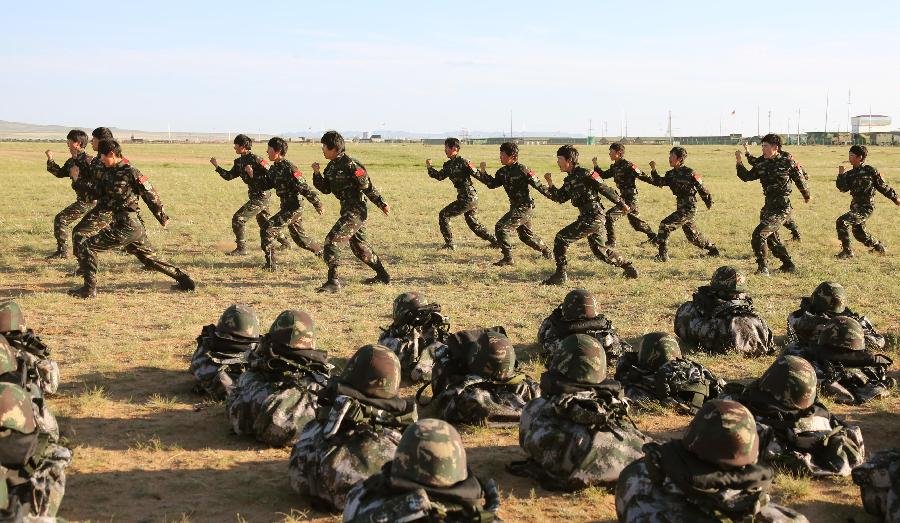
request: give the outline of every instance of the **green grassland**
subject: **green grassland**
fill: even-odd
[[[315,294],[326,273],[320,260],[299,248],[283,255],[279,273],[261,271],[263,256],[256,248],[256,225],[248,225],[252,255],[240,259],[223,255],[234,247],[230,223],[232,213],[245,201],[246,189],[240,181],[224,182],[207,163],[211,155],[230,166],[231,145],[125,145],[125,154],[158,188],[172,221],[165,231],[144,211],[150,237],[163,257],[185,268],[200,284],[196,293],[176,293],[163,275],[141,271],[135,258],[118,253],[101,253],[100,296],[91,302],[69,298],[64,291],[80,282],[66,275],[75,267],[73,259],[49,262],[42,258],[53,251],[52,218],[74,196],[67,183],[45,173],[44,144],[0,143],[0,298],[16,298],[26,310],[28,323],[50,344],[61,365],[63,385],[51,404],[76,455],[60,515],[76,521],[262,521],[337,520],[337,516],[318,512],[290,490],[287,474],[288,449],[269,449],[230,434],[222,406],[193,395],[186,367],[202,325],[215,322],[222,310],[234,301],[253,305],[266,328],[282,309],[305,308],[317,320],[318,340],[339,366],[358,346],[376,341],[380,327],[388,325],[392,299],[400,292],[417,289],[443,304],[456,329],[504,324],[522,359],[530,361],[539,323],[573,286],[595,291],[604,312],[630,341],[657,329],[671,331],[674,310],[722,264],[734,264],[751,274],[755,266],[748,243],[763,199],[758,182],[742,183],[736,177],[731,146],[690,147],[687,164],[701,173],[716,202],[711,210],[698,210],[697,226],[722,249],[721,258],[710,258],[686,242],[680,230],[672,234],[669,264],[652,261],[654,249],[622,219],[619,223],[619,250],[642,272],[638,280],[625,280],[618,270],[595,260],[584,242],[571,249],[569,287],[538,286],[554,265],[515,240],[516,267],[499,269],[491,265],[500,255],[475,237],[460,219],[455,220],[456,252],[441,251],[436,212],[456,196],[449,182],[435,182],[425,174],[425,157],[441,163],[444,148],[410,144],[351,145],[349,153],[363,162],[393,211],[389,218],[372,209],[369,224],[370,239],[395,279],[390,285],[363,286],[370,270],[349,257],[343,273],[347,285],[342,295]],[[786,315],[823,279],[845,284],[854,309],[862,311],[890,338],[890,356],[897,359],[900,330],[900,226],[900,209],[880,196],[869,227],[888,247],[888,256],[877,256],[856,245],[857,258],[845,262],[832,258],[839,249],[833,221],[848,208],[850,198],[833,187],[838,164],[846,159],[845,148],[807,147],[792,150],[811,175],[812,202],[806,205],[795,191],[795,206],[804,241],[787,243],[800,270],[796,275],[749,276],[755,306],[779,336],[784,336]],[[504,500],[502,515],[509,521],[607,521],[615,518],[612,490],[597,488],[574,494],[555,494],[504,472],[505,463],[522,458],[516,429],[471,428],[463,431],[470,461],[477,474],[499,480]],[[779,474],[774,494],[807,514],[811,521],[875,521],[863,514],[857,489],[848,479],[816,481]],[[899,442],[900,400],[895,397],[862,407],[833,407],[862,428],[869,453]],[[536,196],[535,230],[551,245],[555,232],[575,218],[576,209]],[[697,357],[729,380],[758,376],[772,359],[747,360],[736,356]],[[655,225],[675,208],[671,192],[640,183],[641,215]],[[657,438],[677,437],[690,419],[664,411],[635,417],[639,427]],[[477,184],[481,219],[491,226],[507,210],[506,194]],[[558,182],[554,146],[522,146],[520,160],[539,173],[551,171]],[[893,186],[900,188],[900,149],[872,148],[870,160]],[[327,195],[325,217],[307,210],[306,227],[316,238],[323,238],[337,217],[338,201]],[[645,169],[650,159],[666,166],[667,146],[629,146],[626,156]],[[291,144],[288,157],[308,175],[312,161],[323,162],[319,145]],[[461,153],[474,162],[486,161],[492,173],[499,165],[496,146],[470,146]],[[581,146],[582,163],[589,165],[591,155],[607,160],[604,146]],[[65,146],[50,144],[59,159],[67,157]],[[530,362],[525,366],[537,376],[540,366]]]

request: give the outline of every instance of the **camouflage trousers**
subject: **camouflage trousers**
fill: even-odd
[[[793,212],[787,218],[783,224],[783,225],[791,234],[794,239],[799,240],[800,236],[799,227],[794,217]]]
[[[57,244],[57,248],[58,252],[65,253],[68,249],[68,235],[67,228],[73,223],[79,220],[94,207],[95,202],[89,201],[76,200],[58,213],[54,219],[54,234]],[[74,247],[73,248],[73,254],[75,254]]]
[[[510,241],[510,235],[512,230],[516,230],[521,241],[533,249],[540,252],[545,252],[548,248],[543,240],[535,234],[532,228],[532,218],[534,211],[534,206],[520,206],[512,208],[498,220],[495,226],[495,235],[500,248],[504,255],[510,255],[512,248]]]
[[[274,249],[274,244],[282,238],[284,239],[283,228],[286,227],[294,241],[298,246],[313,253],[319,255],[322,251],[322,247],[311,238],[305,231],[303,227],[303,214],[302,209],[293,210],[285,209],[281,209],[276,213],[265,221],[261,227],[262,247],[263,251],[267,252]]]
[[[292,450],[288,466],[291,486],[298,493],[309,496],[317,502],[323,502],[333,509],[342,510],[346,503],[348,494],[353,485],[380,471],[382,466],[393,458],[401,436],[400,432],[392,428],[382,427],[374,429],[361,425],[353,427],[341,427],[337,433],[328,438],[324,433],[325,422],[313,421],[306,425],[298,441]]]
[[[106,228],[80,245],[76,254],[79,262],[79,272],[83,275],[86,285],[90,287],[96,287],[96,275],[98,268],[97,253],[122,248],[128,253],[134,255],[147,267],[175,279],[180,275],[184,273],[176,266],[158,259],[150,242],[138,213],[134,212],[129,212],[118,217]]]
[[[245,230],[247,221],[255,217],[259,226],[261,239],[267,222],[269,219],[269,197],[264,198],[252,198],[240,207],[234,214],[232,218],[232,227],[237,244],[240,248],[246,244]]]
[[[752,232],[751,244],[758,266],[766,266],[769,252],[784,263],[790,262],[791,258],[779,234],[779,230],[790,217],[790,208],[784,209],[768,210],[764,208],[760,214],[760,223]]]
[[[601,212],[580,214],[576,220],[559,231],[555,236],[553,252],[556,264],[559,269],[565,268],[568,262],[566,255],[569,245],[586,237],[588,244],[595,256],[604,262],[617,267],[627,266],[627,261],[620,255],[604,245],[603,237],[600,232],[603,226],[604,214]]]
[[[97,235],[103,230],[108,227],[112,220],[112,213],[104,210],[99,210],[96,206],[83,216],[79,222],[73,229],[72,235],[73,243],[73,253],[77,256],[80,245],[87,241],[87,239]]]
[[[449,204],[439,212],[439,226],[444,242],[450,245],[453,241],[452,228],[450,219],[463,214],[466,223],[471,230],[480,238],[493,244],[496,243],[496,237],[490,233],[486,227],[478,220],[477,213],[477,200],[473,199],[471,200],[457,200]]]
[[[660,223],[657,235],[659,243],[666,244],[671,232],[677,228],[681,227],[688,241],[692,244],[703,249],[709,248],[712,244],[708,239],[704,237],[697,228],[694,222],[695,214],[695,210],[691,208],[689,209],[678,209],[663,219]]]
[[[625,216],[633,229],[644,234],[649,238],[653,238],[655,236],[654,232],[649,224],[640,218],[638,210],[638,205],[636,200],[626,201],[626,203],[630,208],[630,213],[625,213],[619,206],[614,207],[606,212],[605,222],[606,236],[607,242],[614,245],[616,241],[616,235],[614,225],[616,221]]]
[[[369,244],[367,232],[365,227],[366,219],[358,214],[354,213],[346,213],[341,215],[327,235],[323,252],[324,259],[329,268],[336,268],[341,264],[340,245],[349,243],[350,249],[357,258],[371,268],[375,268],[380,260]]]
[[[260,442],[275,447],[282,447],[291,443],[309,422],[315,419],[316,393],[322,388],[319,384],[310,379],[301,387],[280,387],[257,371],[249,370],[242,374],[226,400],[226,407],[229,421],[235,433],[243,436],[252,435]]]
[[[837,235],[842,245],[845,249],[849,249],[851,241],[850,238],[850,231],[852,230],[853,237],[865,246],[871,248],[879,242],[868,231],[866,227],[866,222],[871,216],[874,210],[862,209],[853,209],[839,217],[836,221],[836,225]]]

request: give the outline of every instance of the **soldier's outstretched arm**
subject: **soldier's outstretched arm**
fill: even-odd
[[[485,162],[481,162],[481,164],[475,175],[476,179],[477,179],[490,189],[494,189],[502,186],[502,181],[500,175],[500,170],[497,171],[494,176],[489,175],[486,170],[486,166]]]
[[[874,185],[875,189],[887,198],[895,203],[895,204],[900,205],[900,200],[896,191],[884,181],[882,174],[876,168],[874,179]]]
[[[69,176],[68,172],[61,167],[52,159],[52,154],[49,150],[44,153],[47,155],[47,171],[49,172],[57,178],[65,178]]]
[[[651,171],[650,175],[650,179],[648,183],[657,187],[663,187],[669,185],[667,178],[665,176],[661,176],[656,169],[656,164],[654,160],[650,162]]]
[[[835,182],[837,189],[841,192],[847,192],[850,190],[850,186],[849,173],[845,169],[843,165],[838,166],[838,174]]]
[[[431,160],[429,158],[426,162],[427,173],[429,177],[439,181],[446,179],[449,174],[445,164],[440,170],[434,168],[431,164]]]
[[[364,184],[361,189],[365,196],[377,206],[387,215],[389,212],[389,207],[378,190],[374,185],[369,177],[365,173],[363,176],[358,178],[361,184]]]
[[[561,187],[555,187],[551,173],[545,173],[544,177],[548,185],[546,197],[558,203],[563,203],[567,201],[572,197],[568,185],[565,181]]]
[[[238,159],[235,159],[232,167],[230,170],[226,170],[216,163],[215,170],[224,180],[229,181],[239,177],[242,169],[239,163]]]
[[[330,194],[331,192],[330,184],[328,179],[324,177],[320,170],[320,165],[318,162],[314,162],[311,166],[313,170],[313,184],[315,188],[324,194]]]
[[[708,209],[712,207],[713,203],[713,199],[711,194],[703,183],[698,174],[694,173],[694,183],[700,197],[704,202]]]
[[[743,181],[746,182],[757,180],[760,178],[759,173],[758,168],[759,167],[755,166],[748,170],[746,166],[743,163],[738,152],[736,152],[736,170],[738,178]]]
[[[551,200],[552,198],[547,188],[531,170],[528,176],[529,184],[534,188],[540,193]]]
[[[132,168],[132,180],[133,186],[137,191],[151,212],[160,224],[164,226],[168,223],[169,217],[165,211],[160,197],[157,191],[151,185],[148,178],[135,168]]]
[[[789,176],[803,196],[805,201],[809,203],[811,196],[809,186],[806,179],[803,175],[797,164],[793,159],[789,159],[790,165]]]

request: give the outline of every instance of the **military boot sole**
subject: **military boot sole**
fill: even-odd
[[[835,256],[835,258],[840,259],[847,259],[854,258],[855,254],[851,251],[845,251],[847,250],[839,252]]]
[[[62,259],[66,259],[69,257],[68,256],[67,252],[63,251],[58,251],[49,255],[44,258],[45,260]]]
[[[66,293],[70,296],[79,298],[84,299],[91,299],[97,297],[97,289],[85,286],[84,286],[73,289],[71,289]]]
[[[186,291],[192,291],[196,290],[196,284],[192,278],[186,274],[177,277],[177,283],[171,287],[173,290]]]
[[[367,285],[382,284],[390,284],[390,275],[376,275],[376,276],[369,278],[363,280],[362,283]]]
[[[561,285],[565,284],[568,280],[567,274],[564,272],[557,272],[542,281],[541,285]]]
[[[779,272],[786,273],[796,273],[797,271],[797,267],[792,263],[790,264],[784,264],[777,269]]]
[[[340,291],[343,285],[338,281],[327,281],[315,290],[318,293],[336,293]]]
[[[503,266],[513,266],[515,262],[511,259],[507,259],[505,258],[493,263],[494,266],[502,267]]]

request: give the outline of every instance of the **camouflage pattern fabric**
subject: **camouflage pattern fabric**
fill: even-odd
[[[654,371],[641,365],[635,352],[627,352],[619,360],[616,367],[615,377],[623,386],[626,398],[639,408],[648,409],[653,401],[685,413],[694,414],[706,400],[717,398],[724,388],[725,382],[714,375],[710,370],[698,363],[680,357],[664,362]]]
[[[68,240],[69,234],[67,228],[72,224],[78,221],[89,211],[94,207],[94,202],[85,202],[76,200],[58,213],[54,219],[54,234],[57,244],[57,252],[62,253],[67,253],[68,249]]]
[[[799,227],[791,212],[787,220],[782,224],[791,234],[794,239],[799,241],[801,236],[800,237]],[[745,157],[747,160],[749,165],[752,167],[764,159],[762,156],[754,156],[745,152]],[[809,176],[799,163],[795,162],[800,173],[807,182],[809,181]],[[783,150],[779,153],[782,158],[793,160],[792,155],[786,151]]]
[[[503,187],[507,194],[510,204],[510,210],[500,218],[495,227],[495,233],[497,241],[504,256],[509,256],[512,249],[510,238],[511,231],[516,230],[521,241],[533,249],[543,253],[548,252],[548,248],[542,239],[535,234],[531,226],[531,222],[534,210],[534,200],[530,197],[529,188],[533,188],[545,196],[549,194],[547,189],[537,177],[534,171],[520,163],[516,162],[510,165],[501,167],[493,177],[485,172],[478,172],[477,176],[489,189]]]
[[[683,342],[695,345],[702,350],[714,353],[725,353],[735,351],[746,356],[757,356],[773,354],[775,350],[774,336],[764,319],[755,312],[751,298],[746,293],[735,293],[724,297],[707,286],[701,286],[690,301],[683,303],[676,312],[674,323],[674,331]]]
[[[44,394],[52,395],[57,392],[60,380],[59,364],[50,358],[51,350],[30,328],[23,331],[0,331],[15,352],[19,367],[25,374],[25,382],[37,385]],[[0,304],[0,315],[3,315],[2,304]]]
[[[430,324],[424,326],[392,325],[379,336],[378,343],[385,346],[394,351],[400,360],[403,377],[413,383],[421,383],[431,380],[435,353],[443,344],[442,338],[446,339],[447,332],[444,324],[449,325],[445,317],[437,313],[433,313],[441,318],[438,325]]]
[[[72,460],[72,452],[69,448],[49,442],[38,455],[35,455],[29,464],[30,474],[24,470],[7,470],[6,479],[11,505],[22,505],[21,511],[26,515],[24,522],[36,522],[55,521],[65,493],[66,471]]]
[[[543,349],[542,354],[544,358],[549,358],[553,353],[557,352],[563,339],[570,334],[575,333],[585,334],[598,340],[606,353],[607,361],[613,361],[623,353],[631,349],[630,345],[619,336],[611,321],[601,314],[595,316],[591,318],[585,318],[568,321],[563,317],[561,304],[546,318],[542,321],[538,331],[538,341]]]
[[[315,254],[319,254],[323,251],[321,246],[306,234],[302,224],[303,216],[303,204],[300,196],[309,200],[318,211],[322,209],[322,204],[317,193],[308,186],[300,170],[291,162],[285,159],[280,159],[274,163],[268,173],[269,180],[280,200],[280,210],[266,221],[262,236],[263,240],[262,247],[263,251],[271,253],[277,238],[282,235],[282,228],[287,226],[290,235],[298,246]]]
[[[533,230],[532,225],[532,218],[534,211],[534,207],[523,207],[512,208],[499,219],[495,226],[495,233],[501,252],[506,256],[511,255],[512,250],[511,237],[511,232],[515,229],[520,240],[526,245],[536,251],[543,253],[549,252],[547,245]]]
[[[214,349],[215,325],[207,325],[197,339],[197,348],[192,356],[189,371],[196,379],[198,392],[202,392],[208,395],[213,399],[219,401],[224,400],[235,386],[246,365],[246,355],[242,353],[223,354]],[[247,345],[247,350],[253,350],[255,344]]]
[[[345,154],[341,154],[338,158],[330,161],[321,173],[314,173],[313,184],[322,194],[334,194],[340,202],[340,217],[326,237],[324,249],[324,259],[329,268],[337,268],[340,264],[339,250],[340,246],[349,242],[352,251],[356,257],[372,268],[378,265],[379,259],[368,243],[365,225],[367,218],[366,197],[383,210],[387,204],[371,181],[365,168],[361,163]]]
[[[239,178],[247,185],[248,193],[248,201],[235,212],[232,218],[232,227],[238,247],[243,248],[246,243],[245,229],[248,220],[255,218],[260,228],[261,235],[269,216],[270,195],[268,191],[271,187],[267,178],[267,161],[252,153],[248,152],[236,158],[231,169],[226,170],[220,166],[216,167],[216,171],[224,180],[228,181]],[[252,168],[252,175],[246,173],[246,167]]]
[[[439,213],[439,227],[443,238],[446,244],[453,244],[452,228],[450,219],[462,215],[470,229],[480,238],[491,243],[496,243],[496,239],[478,219],[477,214],[477,193],[471,181],[472,176],[478,176],[475,170],[468,161],[457,155],[445,162],[440,171],[430,166],[427,170],[429,177],[439,181],[449,178],[457,192],[457,199],[446,206]]]
[[[100,232],[108,227],[112,221],[112,212],[108,210],[99,209],[95,206],[84,215],[72,231],[73,254],[77,257],[80,248],[88,239],[99,234]]]
[[[860,492],[864,508],[867,513],[880,517],[886,523],[900,523],[900,448],[893,448],[879,451],[872,455],[868,461],[855,468],[852,473],[853,482],[860,487]]]
[[[863,164],[838,175],[835,186],[842,192],[850,192],[852,199],[849,212],[839,217],[836,222],[837,235],[843,247],[848,250],[850,246],[850,234],[851,228],[854,237],[866,247],[872,247],[880,243],[866,229],[866,222],[874,212],[875,195],[877,191],[893,202],[900,201],[897,192],[885,182],[881,173],[872,166]]]
[[[94,190],[94,179],[91,166],[91,159],[83,150],[78,155],[68,158],[61,168],[54,160],[47,160],[47,170],[57,178],[70,178],[72,187],[76,194],[76,201],[66,207],[57,214],[54,219],[54,234],[57,244],[57,253],[67,253],[68,234],[67,230],[68,226],[82,218],[82,216],[93,208],[95,203]]]
[[[676,210],[660,222],[659,229],[657,233],[657,242],[661,245],[665,245],[671,232],[681,227],[688,241],[699,248],[707,249],[714,245],[701,234],[694,223],[697,195],[710,207],[712,203],[712,196],[703,184],[699,173],[686,166],[679,166],[668,171],[661,177],[656,170],[651,171],[651,176],[649,183],[658,187],[669,187],[676,199]]]
[[[607,211],[605,223],[607,244],[616,244],[615,222],[623,216],[627,217],[629,223],[634,230],[644,233],[650,240],[656,237],[649,224],[639,217],[638,206],[638,190],[636,184],[636,180],[652,183],[650,177],[645,174],[634,164],[622,158],[613,163],[605,172],[598,166],[593,170],[604,179],[612,178],[624,202],[630,207],[630,212],[626,213],[619,208],[613,208]]]
[[[813,312],[809,306],[809,298],[803,298],[799,309],[789,314],[787,321],[787,336],[790,341],[802,345],[809,345],[815,343],[821,328],[830,322],[832,318],[838,315],[846,316],[859,322],[863,328],[866,348],[872,351],[883,349],[885,345],[885,337],[878,332],[868,318],[855,312],[848,308],[839,313],[819,312]]]

